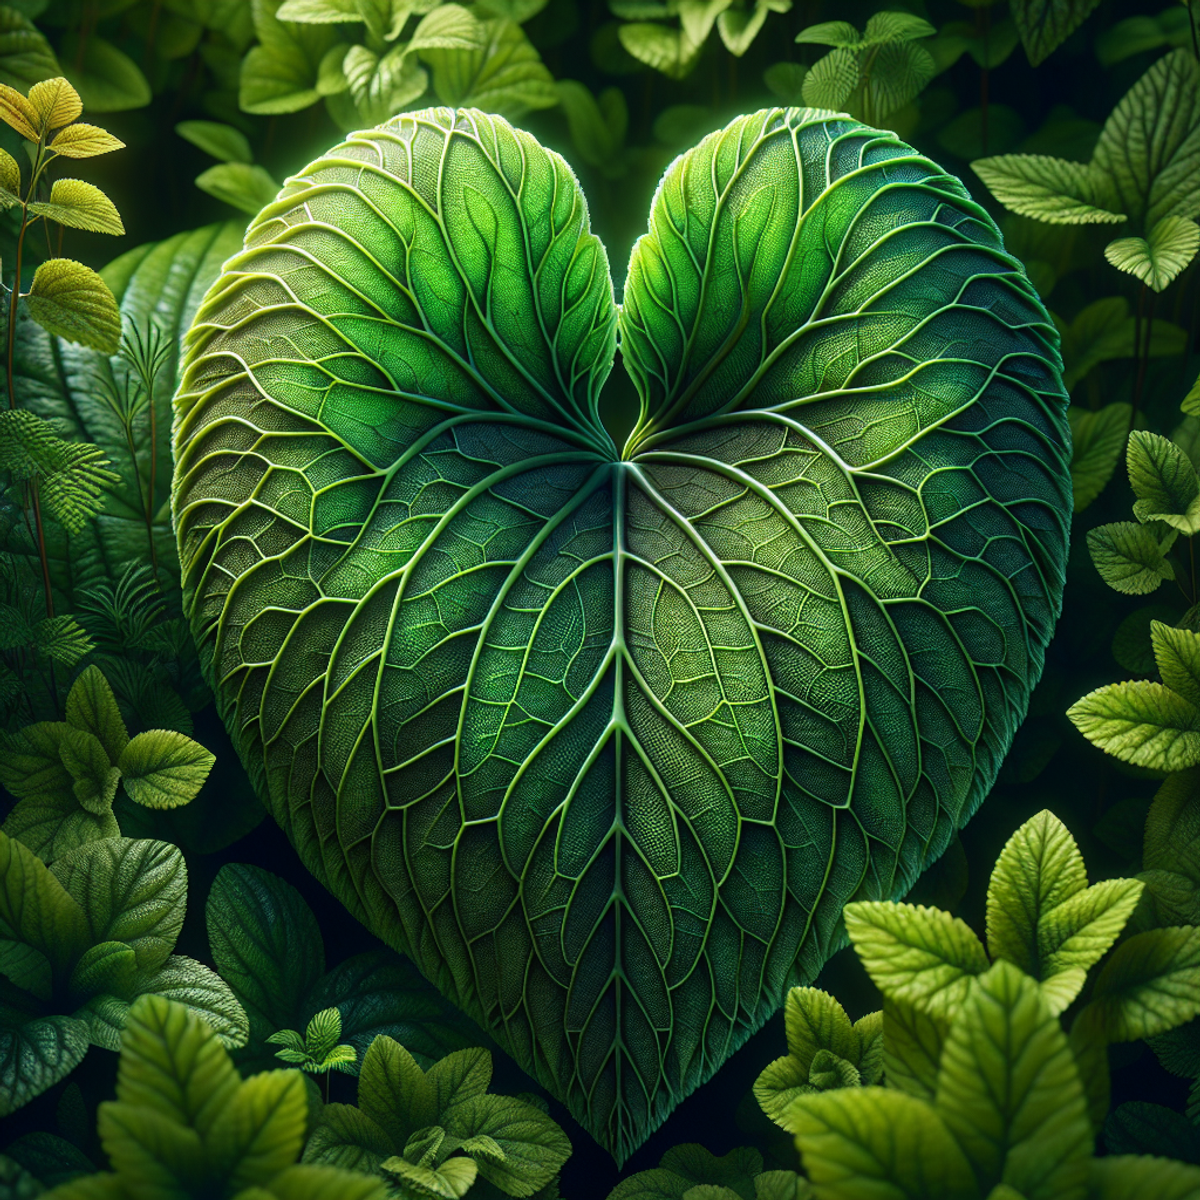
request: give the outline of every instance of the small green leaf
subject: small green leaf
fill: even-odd
[[[37,144],[39,138],[39,118],[36,111],[25,96],[15,88],[5,83],[0,83],[0,118],[24,138]]]
[[[29,213],[48,218],[66,226],[93,232],[122,235],[125,231],[116,207],[100,188],[84,181],[75,179],[59,179],[53,182],[49,201],[31,201],[28,206]]]
[[[219,164],[209,168],[196,177],[195,184],[203,191],[253,216],[277,197],[279,186],[267,171],[259,165],[230,162]]]
[[[136,1108],[154,1110],[177,1124],[192,1128],[203,1138],[241,1085],[228,1055],[210,1025],[183,1006],[156,995],[142,995],[131,1007],[123,1036],[116,1091],[117,1101]]]
[[[403,1146],[414,1131],[436,1123],[436,1095],[421,1069],[404,1047],[391,1038],[382,1035],[375,1038],[364,1057],[359,1077],[358,1107],[380,1126],[397,1146]]]
[[[797,987],[789,990],[785,1001],[784,1012],[789,1056],[796,1060],[802,1073],[806,1078],[817,1051],[830,1050],[841,1057],[857,1064],[860,1050],[858,1036],[843,1008],[834,997],[819,989],[808,987]]]
[[[381,1180],[330,1167],[304,1164],[288,1167],[271,1181],[269,1196],[276,1200],[388,1200],[389,1194]],[[252,1200],[266,1200],[254,1196]]]
[[[408,43],[408,52],[424,51],[437,49],[462,50],[473,50],[481,46],[481,37],[479,23],[469,9],[455,3],[443,2],[422,17],[415,28]]]
[[[58,129],[74,121],[82,114],[83,108],[80,96],[66,79],[60,76],[47,80],[38,82],[29,89],[28,98],[30,105],[37,114],[39,122],[39,131],[46,132]]]
[[[473,107],[511,117],[520,116],[532,110],[554,106],[559,103],[554,78],[519,25],[510,20],[497,18],[479,23],[480,46],[470,50],[429,49],[420,54],[431,70],[432,88],[441,103],[456,107]]]
[[[73,781],[61,759],[59,748],[63,735],[70,726],[65,722],[38,722],[12,734],[0,735],[0,784],[18,797],[52,793],[70,793]]]
[[[1114,879],[1100,882],[1072,896],[1044,914],[1038,928],[1039,978],[1043,979],[1075,969],[1085,973],[1106,953],[1120,935],[1138,903],[1144,886],[1136,879]]]
[[[1012,0],[1010,7],[1031,65],[1036,66],[1049,56],[1086,18],[1098,4],[1100,0]]]
[[[106,1101],[98,1107],[97,1128],[105,1153],[120,1179],[137,1181],[141,1194],[172,1200],[182,1200],[192,1192],[191,1182],[203,1179],[206,1173],[206,1149],[198,1132],[183,1125],[167,1112],[120,1102]]]
[[[93,157],[125,148],[125,143],[98,126],[84,123],[76,123],[59,130],[50,143],[50,148],[56,155],[76,159]]]
[[[1177,629],[1158,621],[1151,621],[1151,637],[1155,660],[1165,685],[1190,703],[1200,706],[1200,635],[1186,629]]]
[[[478,1168],[474,1160],[466,1157],[454,1157],[446,1160],[440,1167],[420,1166],[409,1162],[397,1155],[382,1161],[382,1169],[398,1176],[402,1193],[409,1190],[419,1196],[441,1198],[445,1200],[458,1200],[467,1193],[476,1180]]]
[[[631,22],[619,25],[618,36],[621,44],[632,57],[674,80],[681,80],[689,74],[696,64],[701,47],[690,40],[682,29],[672,29],[650,22]]]
[[[306,108],[320,98],[315,86],[319,65],[326,52],[339,40],[336,30],[327,25],[277,20],[278,0],[254,0],[254,17],[259,43],[251,48],[242,62],[239,89],[239,105],[243,111],[267,115],[297,111]]]
[[[1151,527],[1131,522],[1117,522],[1093,528],[1087,532],[1087,544],[1092,560],[1105,583],[1123,594],[1147,594],[1154,591],[1164,580],[1175,579],[1174,569],[1165,556],[1166,549]]]
[[[1120,1155],[1097,1158],[1091,1162],[1089,1200],[1143,1200],[1150,1195],[1156,1200],[1194,1200],[1200,1193],[1200,1167],[1155,1157],[1136,1155]]]
[[[1200,531],[1200,478],[1184,451],[1167,438],[1141,430],[1133,430],[1129,436],[1127,465],[1130,482],[1137,498],[1133,511],[1140,521],[1162,520],[1186,535]]]
[[[1160,684],[1147,681],[1128,681],[1099,688],[1079,699],[1067,710],[1067,715],[1088,740],[1106,752],[1135,765],[1163,771],[1181,770],[1200,763],[1200,710]]]
[[[753,1093],[764,1113],[775,1123],[793,1133],[785,1115],[793,1099],[812,1090],[809,1078],[809,1072],[796,1057],[789,1054],[773,1061],[759,1074],[753,1086]]]
[[[1131,417],[1131,405],[1117,401],[1092,412],[1072,404],[1067,411],[1072,433],[1072,449],[1071,470],[1075,513],[1081,512],[1097,498],[1112,477],[1126,443]]]
[[[877,1011],[866,1015],[854,1023],[853,1028],[859,1040],[859,1055],[856,1063],[864,1085],[872,1085],[881,1081],[883,1070],[884,1039],[883,1034],[884,1023],[882,1011]]]
[[[253,160],[253,153],[246,135],[233,126],[218,122],[199,120],[189,120],[177,123],[174,128],[177,134],[220,162],[250,164]]]
[[[60,46],[60,56],[66,76],[78,91],[85,108],[94,113],[124,111],[142,108],[150,103],[152,95],[149,83],[137,64],[127,55],[110,42],[92,32],[84,39],[80,33],[72,31],[65,36]]]
[[[111,764],[100,741],[91,733],[72,727],[64,732],[58,749],[63,762],[73,779],[73,793],[82,808],[101,817],[111,809],[120,773]]]
[[[346,1169],[373,1173],[377,1171],[381,1163],[399,1148],[395,1140],[378,1124],[360,1109],[354,1106],[332,1103],[323,1106],[318,1123],[312,1131],[305,1146],[304,1161],[324,1164]]]
[[[88,942],[87,920],[81,907],[49,869],[20,842],[0,833],[0,938],[23,942],[45,955],[56,973],[64,973],[84,950]]]
[[[11,203],[15,203],[19,198],[21,183],[20,169],[15,159],[6,151],[0,151],[0,189],[7,193]]]
[[[1162,219],[1151,229],[1147,238],[1133,236],[1114,240],[1105,247],[1105,257],[1110,264],[1138,279],[1156,292],[1161,292],[1186,269],[1200,248],[1200,229],[1194,220],[1178,216],[1170,216]]]
[[[154,973],[140,973],[134,987],[142,994],[150,994],[174,1001],[186,1007],[205,1021],[223,1046],[234,1049],[244,1046],[248,1039],[249,1022],[244,1010],[225,981],[206,965],[183,955],[173,954]]]
[[[89,948],[77,962],[72,972],[69,983],[70,991],[77,997],[90,997],[99,993],[110,993],[119,997],[128,995],[137,969],[136,955],[130,947],[119,941],[105,941]]]
[[[98,274],[82,264],[68,259],[59,258],[46,260],[37,267],[27,299],[30,314],[37,323],[51,333],[108,354],[115,353],[120,343],[121,329],[120,313],[112,293]]]
[[[67,723],[97,737],[108,759],[117,762],[129,739],[125,724],[110,686],[98,667],[93,665],[86,668],[76,679],[68,696],[65,713]]]
[[[988,959],[978,938],[964,922],[940,910],[891,902],[856,902],[846,905],[844,915],[847,932],[872,981],[888,999],[907,1001],[936,1017],[950,1016],[962,1001],[974,977],[988,969]]]
[[[802,104],[802,87],[809,68],[806,65],[788,62],[778,62],[767,68],[763,76],[763,80],[767,87],[775,96],[786,104],[797,106]]]
[[[120,825],[111,810],[99,815],[88,812],[80,807],[71,791],[59,794],[33,795],[19,801],[9,813],[1,828],[9,837],[18,839],[47,864],[72,850],[93,840],[120,836]]]
[[[861,79],[857,52],[839,47],[820,59],[809,69],[802,86],[802,93],[805,103],[814,107],[836,110],[842,108]]]
[[[131,799],[145,807],[157,809],[173,808],[191,801],[201,789],[215,761],[215,756],[194,740],[177,731],[160,729],[147,731],[132,738],[122,753],[118,762],[125,788]]]
[[[1044,809],[1019,827],[1003,848],[990,877],[987,898],[987,948],[993,959],[1004,958],[1035,978],[1042,978],[1039,931],[1046,914],[1087,887],[1087,876],[1082,857],[1070,832],[1054,814]]]
[[[307,1118],[307,1099],[301,1074],[294,1070],[275,1070],[258,1074],[242,1082],[213,1123],[205,1139],[205,1151],[226,1182],[225,1186],[231,1195],[243,1188],[268,1185],[277,1174],[295,1162],[303,1145]]]
[[[6,1117],[65,1077],[83,1060],[89,1046],[86,1023],[67,1016],[25,1017],[0,1004],[0,1117]]]
[[[1143,867],[1147,870],[1161,870],[1181,875],[1196,885],[1200,885],[1200,806],[1196,802],[1197,792],[1200,787],[1200,773],[1193,770],[1174,774],[1165,779],[1154,797],[1145,821],[1144,830]]]
[[[57,859],[50,871],[85,912],[92,943],[115,941],[128,945],[135,953],[139,971],[153,971],[163,964],[172,950],[184,922],[188,874],[179,848],[164,842],[117,837],[89,843]]]
[[[1200,1010],[1200,928],[1189,926],[1151,929],[1128,938],[1110,956],[1097,977],[1089,1005],[1079,1017],[1089,1029],[1099,1029],[1108,1041],[1130,1041],[1149,1037],[1190,1021]]]
[[[1055,224],[1119,223],[1127,219],[1125,214],[1109,210],[1103,180],[1089,165],[1041,155],[1015,154],[976,159],[970,166],[999,202],[1016,214]]]
[[[935,1103],[938,1114],[969,1159],[984,1192],[999,1183],[1009,1184],[1029,1200],[1084,1200],[1092,1137],[1082,1085],[1064,1033],[1047,1007],[1036,983],[1009,962],[999,961],[980,977],[954,1018],[941,1059]]]
[[[794,39],[795,43],[824,45],[834,47],[857,47],[861,38],[860,32],[851,24],[842,20],[815,24],[804,28]]]
[[[809,1074],[809,1083],[819,1090],[827,1090],[837,1087],[856,1087],[861,1085],[862,1081],[856,1066],[828,1050],[819,1050],[813,1059]]]
[[[825,1092],[797,1098],[789,1112],[806,1173],[818,1196],[870,1196],[872,1200],[930,1200],[934,1197],[970,1197],[978,1195],[970,1164],[938,1113],[929,1104],[899,1091],[873,1087]]]

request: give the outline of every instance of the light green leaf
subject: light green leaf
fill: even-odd
[[[758,1076],[753,1086],[753,1093],[764,1113],[773,1121],[793,1133],[785,1117],[786,1111],[795,1097],[813,1090],[809,1080],[809,1070],[795,1056],[787,1055],[768,1064]]]
[[[1086,972],[1108,951],[1125,927],[1137,904],[1143,889],[1139,881],[1132,879],[1114,879],[1100,882],[1070,897],[1043,914],[1038,926],[1039,978],[1044,980],[1059,973],[1077,969]]]
[[[115,353],[120,342],[121,330],[120,315],[115,298],[99,274],[80,263],[63,257],[43,261],[36,269],[27,301],[30,314],[48,332],[108,354]]]
[[[789,1056],[797,1061],[801,1071],[806,1078],[814,1056],[819,1050],[827,1049],[857,1065],[860,1052],[858,1035],[841,1005],[828,993],[812,987],[797,987],[789,990],[784,1006],[785,1024]]]
[[[184,922],[187,888],[187,874],[182,854],[176,846],[157,841],[114,838],[89,843],[57,859],[50,871],[85,912],[92,943],[115,941],[128,945],[136,954],[138,970],[153,971],[163,964],[172,950]]]
[[[1200,1193],[1200,1167],[1166,1159],[1139,1155],[1115,1155],[1093,1159],[1090,1168],[1090,1200],[1142,1200],[1151,1195],[1157,1200],[1194,1200]]]
[[[75,680],[68,696],[65,712],[67,723],[78,729],[89,732],[98,739],[108,759],[116,763],[129,740],[125,724],[110,686],[98,667],[93,665],[86,668]]]
[[[1200,763],[1200,710],[1160,684],[1147,681],[1129,681],[1099,688],[1081,698],[1068,709],[1067,715],[1088,740],[1106,752],[1135,765],[1163,771],[1181,770]]]
[[[935,1103],[942,1120],[970,1161],[984,1193],[997,1183],[1009,1184],[1030,1200],[1084,1200],[1092,1140],[1083,1088],[1065,1035],[1045,1003],[1036,983],[1012,964],[1000,960],[981,976],[952,1022],[941,1059]]]
[[[1012,0],[1010,7],[1031,65],[1036,66],[1046,59],[1086,18],[1098,4],[1100,0]]]
[[[888,1086],[899,1089],[920,1099],[933,1100],[943,1044],[949,1028],[949,1021],[931,1017],[911,1003],[886,999],[883,1011],[883,1073]]]
[[[104,1150],[117,1174],[124,1180],[137,1181],[138,1190],[142,1195],[170,1200],[185,1200],[193,1191],[195,1181],[203,1180],[206,1174],[206,1149],[198,1132],[182,1124],[168,1112],[121,1102],[107,1101],[98,1106],[97,1128]]]
[[[860,45],[864,47],[871,45],[901,43],[932,36],[936,33],[935,27],[926,20],[911,13],[900,11],[883,11],[874,14],[868,19]]]
[[[8,207],[18,202],[21,186],[21,180],[20,169],[15,159],[6,151],[0,151],[0,190],[7,194],[3,197],[4,206]]]
[[[840,110],[860,82],[860,75],[857,51],[839,47],[817,61],[806,74],[802,87],[802,95],[806,104],[819,108]]]
[[[730,53],[740,57],[746,53],[761,30],[770,12],[786,13],[792,8],[791,0],[756,0],[753,9],[726,9],[717,17],[717,28],[723,43]]]
[[[778,62],[767,68],[763,76],[763,80],[767,87],[775,96],[786,104],[798,106],[802,104],[802,87],[809,68],[805,65],[788,62]]]
[[[237,995],[249,1017],[252,1036],[260,1040],[276,1029],[301,1026],[300,1004],[324,972],[325,963],[320,930],[308,906],[294,888],[266,870],[243,864],[227,864],[218,872],[207,901],[206,916],[209,941],[215,966]]]
[[[1157,928],[1139,933],[1122,942],[1107,960],[1096,979],[1090,1002],[1079,1018],[1088,1029],[1098,1029],[1109,1042],[1131,1041],[1149,1037],[1190,1021],[1200,1010],[1200,928],[1189,926]]]
[[[1200,248],[1200,229],[1194,220],[1179,216],[1168,216],[1158,221],[1150,231],[1148,238],[1130,237],[1113,240],[1105,249],[1105,256],[1110,264],[1138,279],[1156,292],[1161,292],[1188,266]]]
[[[1124,96],[1105,123],[1093,157],[1093,166],[1108,177],[1123,209],[1134,222],[1149,230],[1168,215],[1190,218],[1200,215],[1200,71],[1190,50],[1178,49],[1156,60]]]
[[[142,108],[150,103],[152,94],[149,82],[132,58],[93,31],[85,38],[73,30],[62,39],[59,51],[63,72],[78,92],[86,109],[92,113],[116,112]]]
[[[318,23],[330,23],[359,21],[363,19],[357,0],[284,0],[276,15],[280,21]]]
[[[1104,180],[1089,165],[1041,155],[1016,154],[996,156],[972,161],[971,167],[1001,204],[1017,214],[1056,224],[1118,223],[1127,219],[1126,214],[1110,210]]]
[[[220,162],[250,164],[254,159],[248,138],[239,129],[224,123],[202,120],[189,120],[177,123],[174,128],[177,134]]]
[[[56,974],[64,974],[88,945],[88,926],[84,912],[52,872],[21,843],[0,832],[0,938],[23,942],[45,955]]]
[[[68,986],[75,997],[90,997],[99,993],[108,993],[128,997],[136,970],[137,961],[133,950],[122,942],[114,941],[105,941],[88,949],[74,966]]]
[[[844,907],[844,918],[848,935],[873,982],[888,999],[912,1003],[933,1017],[949,1017],[960,1005],[974,978],[988,968],[988,959],[978,938],[964,922],[940,910],[892,902],[855,902]]]
[[[1004,958],[1035,978],[1040,977],[1039,928],[1045,913],[1087,888],[1087,876],[1082,857],[1071,834],[1054,814],[1044,809],[1024,823],[1008,840],[991,874],[987,895],[987,948],[993,958]]]
[[[619,25],[618,36],[621,44],[632,57],[674,80],[681,80],[691,72],[697,62],[701,46],[691,41],[682,29],[672,29],[650,22],[631,22]]]
[[[1133,511],[1140,521],[1161,520],[1188,535],[1200,531],[1200,479],[1195,468],[1183,450],[1165,437],[1147,431],[1133,430],[1129,436],[1127,466],[1130,482],[1137,497]]]
[[[1173,774],[1164,781],[1156,793],[1146,818],[1143,851],[1143,867],[1147,870],[1158,870],[1178,873],[1195,884],[1200,884],[1200,806],[1196,802],[1200,773],[1193,770]]]
[[[291,112],[306,108],[320,98],[315,87],[319,66],[324,55],[338,40],[337,31],[324,24],[312,24],[278,20],[276,16],[281,0],[253,0],[254,23],[260,43],[250,48],[242,64],[239,88],[239,104],[244,111],[266,115]]]
[[[1191,703],[1200,706],[1200,636],[1188,629],[1177,629],[1158,621],[1151,621],[1150,631],[1155,660],[1162,678],[1163,684]]]
[[[474,1160],[466,1157],[449,1158],[440,1167],[420,1166],[409,1162],[397,1155],[383,1161],[381,1168],[399,1177],[401,1191],[424,1197],[431,1197],[455,1200],[465,1195],[475,1181],[478,1168]]]
[[[436,1095],[421,1069],[406,1049],[390,1037],[381,1035],[374,1039],[364,1057],[359,1077],[358,1104],[360,1109],[383,1129],[394,1145],[403,1146],[415,1131],[437,1122]]]
[[[425,1074],[425,1081],[433,1090],[435,1111],[443,1125],[448,1112],[454,1106],[483,1095],[490,1084],[492,1072],[492,1061],[490,1051],[480,1048],[469,1048],[451,1053],[432,1066]]]
[[[571,1145],[564,1132],[554,1120],[530,1104],[508,1096],[476,1095],[456,1103],[441,1115],[441,1122],[450,1135],[465,1139],[485,1136],[495,1139],[504,1153],[503,1159],[479,1156],[477,1163],[480,1175],[504,1192],[513,1196],[530,1196],[550,1182],[563,1166],[571,1152]]]
[[[79,95],[66,79],[60,76],[55,78],[39,82],[29,89],[28,98],[30,105],[38,115],[40,129],[47,132],[60,128],[77,119],[82,113],[82,103]]]
[[[67,1016],[28,1017],[0,1004],[0,1117],[6,1117],[69,1074],[83,1059],[89,1046],[86,1023]]]
[[[1113,475],[1122,452],[1125,448],[1132,414],[1131,405],[1124,402],[1115,402],[1093,412],[1072,404],[1068,411],[1072,434],[1072,451],[1071,470],[1075,513],[1081,512],[1098,497]]]
[[[297,1165],[288,1168],[272,1179],[270,1193],[276,1200],[388,1200],[389,1194],[383,1182],[378,1179],[327,1166]]]
[[[437,49],[451,49],[472,50],[481,47],[481,32],[479,23],[468,9],[455,3],[441,3],[419,21],[408,43],[409,52]]]
[[[70,125],[58,131],[49,144],[54,154],[67,158],[77,159],[93,157],[125,148],[125,143],[98,126],[79,122]]]
[[[789,1113],[806,1173],[818,1197],[870,1195],[871,1200],[939,1200],[978,1195],[969,1163],[937,1112],[930,1105],[902,1092],[873,1087],[825,1092],[796,1099]]]
[[[863,1084],[870,1085],[880,1082],[883,1070],[884,1039],[883,1034],[884,1021],[882,1010],[867,1014],[854,1023],[853,1028],[859,1040],[859,1055],[856,1064],[860,1072]]]
[[[120,1051],[122,1038],[131,1005],[129,1000],[102,992],[88,998],[72,1015],[86,1024],[91,1043],[104,1049],[116,1052]],[[128,989],[131,994],[137,989],[134,984]]]
[[[219,164],[208,169],[196,177],[195,183],[203,191],[253,216],[275,199],[280,187],[262,166],[233,162]]]
[[[471,50],[425,50],[421,56],[430,67],[433,90],[442,104],[458,107],[473,107],[511,117],[519,116],[532,110],[550,107],[559,102],[554,79],[520,26],[510,20],[495,19],[480,22],[481,47]]]
[[[850,23],[842,21],[834,21],[815,24],[804,28],[794,39],[796,43],[825,45],[835,47],[854,47],[859,45],[861,38],[859,31]]]
[[[295,1162],[303,1146],[307,1116],[307,1099],[301,1072],[293,1070],[275,1070],[255,1075],[241,1083],[229,1102],[214,1121],[205,1140],[205,1148],[211,1162],[218,1167],[230,1193],[251,1186],[268,1186],[276,1175]]]
[[[125,748],[118,762],[124,786],[131,799],[137,803],[153,809],[173,808],[191,801],[201,789],[215,761],[215,756],[194,740],[176,731],[157,729],[135,735]]]
[[[134,1108],[154,1110],[173,1122],[193,1129],[202,1137],[206,1137],[211,1126],[239,1088],[240,1079],[211,1025],[180,1004],[173,1004],[159,995],[142,995],[131,1007],[123,1036],[116,1091],[117,1101]]]
[[[1130,522],[1117,522],[1090,529],[1086,536],[1089,553],[1101,577],[1110,587],[1125,594],[1147,594],[1153,592],[1163,581],[1175,579],[1174,567],[1165,556],[1166,549],[1151,527]]]

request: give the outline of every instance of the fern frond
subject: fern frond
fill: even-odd
[[[53,617],[44,618],[33,627],[33,645],[40,655],[67,666],[73,666],[95,647],[86,632],[69,613]]]
[[[81,592],[76,603],[87,627],[101,643],[124,648],[141,648],[139,643],[163,617],[164,602],[156,579],[149,565],[132,563],[125,567],[115,584],[107,580]]]

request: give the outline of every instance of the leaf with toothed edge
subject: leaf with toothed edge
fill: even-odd
[[[1060,605],[1071,503],[1068,426],[1056,334],[1034,290],[964,186],[890,134],[823,110],[772,109],[739,118],[675,161],[661,182],[619,307],[576,180],[566,162],[502,119],[472,110],[427,109],[356,134],[298,173],[258,217],[196,314],[176,402],[174,508],[187,612],[225,720],[253,779],[308,866],[365,924],[408,955],[622,1161],[837,948],[845,902],[899,897],[979,805],[1024,714]],[[622,453],[599,422],[598,395],[613,362],[618,333],[643,412]]]

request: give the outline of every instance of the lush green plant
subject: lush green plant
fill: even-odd
[[[178,123],[175,127],[176,133],[218,160],[218,164],[202,172],[195,181],[198,188],[253,216],[274,199],[280,186],[263,167],[253,162],[253,151],[244,133],[230,125],[217,122],[193,120]]]
[[[1186,1195],[1200,1185],[1200,1169],[1156,1158],[1093,1157],[1093,1141],[1108,1106],[1107,1043],[1151,1037],[1186,1024],[1200,1011],[1200,929],[1190,926],[1147,929],[1122,939],[1089,983],[1089,975],[1120,936],[1142,893],[1141,881],[1116,879],[1088,885],[1082,857],[1066,828],[1045,810],[1023,825],[1007,843],[990,878],[987,908],[987,948],[964,923],[937,909],[894,903],[852,903],[844,910],[851,941],[885,1000],[882,1016],[882,1070],[887,1086],[856,1086],[854,1029],[832,998],[810,989],[799,994],[789,1027],[800,1061],[824,1050],[831,1068],[823,1085],[798,1088],[785,1105],[775,1089],[765,1091],[765,1106],[795,1137],[816,1197],[847,1200],[884,1194],[955,1198],[1019,1195],[1026,1197],[1140,1197],[1151,1186],[1157,1195]],[[1074,1011],[1068,1037],[1058,1014]]]
[[[352,1072],[358,1054],[354,1046],[340,1043],[342,1032],[342,1017],[337,1007],[322,1009],[310,1019],[302,1037],[298,1031],[289,1029],[277,1031],[266,1039],[268,1043],[284,1047],[276,1052],[276,1058],[298,1066],[307,1073],[326,1075],[326,1089],[325,1098],[328,1103],[329,1072],[336,1070]]]
[[[239,1062],[262,1069],[282,1053],[268,1048],[279,1044],[307,1053],[311,1042],[296,1031],[328,1029],[330,1049],[344,1038],[354,1056],[339,1055],[338,1069],[357,1075],[358,1065],[374,1038],[384,1032],[402,1042],[415,1059],[428,1066],[449,1051],[478,1043],[480,1032],[463,1030],[454,1010],[405,958],[382,948],[351,956],[327,972],[322,935],[314,915],[297,890],[269,871],[243,864],[227,864],[219,870],[207,900],[206,917],[212,960],[249,1015],[249,1040],[237,1055]],[[325,1023],[331,1010],[338,1014],[336,1033]],[[313,1064],[289,1058],[310,1070]]]
[[[6,735],[0,731],[0,782],[19,800],[3,823],[3,833],[20,840],[47,863],[87,842],[121,835],[113,807],[120,787],[134,803],[154,809],[170,809],[190,802],[200,791],[216,759],[193,739],[173,730],[155,729],[130,737],[112,690],[97,666],[88,666],[76,679],[67,698],[65,721],[37,723]]]
[[[213,1028],[181,1005],[161,996],[144,996],[131,1008],[123,1035],[115,1101],[106,1101],[99,1108],[98,1131],[113,1172],[76,1178],[47,1192],[48,1200],[113,1200],[153,1195],[168,1200],[225,1200],[384,1200],[386,1193],[380,1182],[354,1172],[296,1163],[304,1140],[308,1109],[302,1074],[295,1070],[275,1070],[241,1079]]]
[[[794,1171],[780,1170],[764,1171],[762,1154],[750,1147],[739,1147],[718,1158],[698,1143],[675,1146],[663,1156],[658,1167],[631,1175],[609,1193],[608,1200],[811,1200],[813,1194],[806,1181]]]
[[[255,222],[197,315],[177,402],[175,514],[192,630],[233,736],[310,867],[363,922],[411,957],[621,1158],[721,1059],[700,1045],[735,1044],[781,1002],[788,972],[817,969],[846,899],[902,892],[982,798],[1037,676],[1058,603],[1068,515],[1065,408],[1049,319],[994,228],[957,182],[894,138],[806,109],[743,116],[674,162],[655,197],[650,232],[635,247],[620,313],[576,183],[563,163],[497,117],[432,110],[356,136],[300,172]],[[992,530],[1018,556],[1000,571],[938,536],[917,489],[932,469],[918,445],[928,436],[946,458],[938,520]],[[597,415],[619,325],[624,365],[642,398],[642,418],[619,452]],[[921,773],[917,742],[934,735],[986,769]],[[331,539],[321,586],[282,573],[277,561],[316,553],[315,537]],[[855,232],[862,211],[912,234],[904,255]],[[887,280],[905,319],[859,325],[857,313]],[[993,477],[968,462],[1019,443],[1029,470]],[[921,835],[900,816],[916,794],[952,816]],[[899,348],[921,322],[931,349],[918,368]],[[968,413],[995,388],[1003,415],[977,429]],[[361,186],[343,165],[365,155],[390,164]],[[281,312],[261,289],[266,278],[303,298]],[[820,661],[803,648],[796,624],[823,629]],[[835,802],[856,814],[836,836],[827,813]],[[856,262],[843,288],[829,282],[841,255]],[[971,329],[971,360],[933,350],[958,344]],[[870,637],[878,668],[861,668],[859,638]],[[681,230],[720,247],[700,260]],[[224,416],[234,395],[248,414],[233,427]],[[272,553],[242,551],[250,526]],[[801,188],[803,154],[824,164]],[[1009,576],[1028,568],[1030,588],[1011,592]],[[589,1036],[603,1037],[612,1054],[585,1053]],[[347,363],[336,383],[316,359]],[[448,474],[432,493],[428,461]],[[249,420],[265,437],[247,454]],[[315,320],[330,340],[307,345]],[[315,216],[340,238],[311,232]],[[308,831],[337,830],[333,846]]]
[[[384,1034],[374,1038],[362,1062],[358,1082],[357,1106],[326,1103],[304,1149],[304,1161],[379,1173],[399,1188],[399,1195],[462,1197],[470,1188],[473,1196],[486,1194],[486,1188],[471,1189],[479,1176],[504,1196],[556,1196],[553,1180],[570,1154],[571,1145],[561,1128],[538,1106],[528,1100],[487,1094],[492,1072],[491,1052],[480,1048],[455,1051],[424,1071],[404,1047]]]
[[[204,1016],[208,1036],[230,1046],[244,1044],[247,1034],[246,1015],[226,984],[209,968],[187,956],[171,954],[185,915],[187,875],[181,852],[166,843],[110,837],[85,843],[47,866],[21,842],[0,833],[0,1115],[7,1115],[63,1078],[82,1061],[90,1044],[116,1050],[134,1002],[141,996],[167,997]]]

